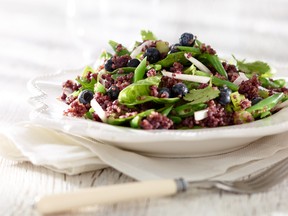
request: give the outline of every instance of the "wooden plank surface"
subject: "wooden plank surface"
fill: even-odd
[[[231,53],[241,57],[256,58],[269,61],[281,69],[281,73],[287,72],[288,51],[287,47],[288,29],[288,2],[283,0],[270,1],[266,0],[248,1],[233,0],[213,1],[212,0],[198,1],[149,0],[145,1],[99,1],[29,0],[25,1],[15,0],[0,0],[0,72],[1,76],[0,103],[0,128],[4,129],[11,124],[29,119],[29,111],[33,108],[26,102],[29,95],[26,85],[27,81],[34,76],[54,72],[63,68],[79,68],[96,57],[95,53],[102,49],[103,45],[109,39],[119,40],[127,44],[137,38],[140,29],[145,28],[151,29],[161,38],[176,42],[179,35],[184,31],[190,31],[200,36],[203,41],[207,41],[222,54],[227,56]],[[136,200],[132,202],[97,206],[87,208],[80,212],[76,212],[62,215],[112,215],[119,216],[174,215],[270,215],[277,216],[288,215],[288,178],[282,183],[276,186],[270,192],[252,195],[237,195],[213,191],[193,190],[175,197],[156,199]],[[79,188],[100,186],[133,181],[130,177],[126,176],[112,168],[70,176],[56,173],[42,167],[36,167],[29,163],[18,163],[0,158],[0,215],[38,215],[32,207],[33,201],[37,196],[49,193],[71,191]],[[93,55],[87,56],[87,51],[91,51]],[[89,36],[85,36],[85,32],[89,32]]]

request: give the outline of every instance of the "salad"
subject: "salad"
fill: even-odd
[[[201,42],[196,36],[190,33],[183,33],[180,37],[178,43],[170,44],[166,41],[157,39],[152,31],[141,31],[142,41],[136,41],[132,49],[128,49],[120,43],[110,40],[109,43],[113,50],[113,53],[105,51],[101,54],[95,67],[87,66],[80,75],[73,79],[65,81],[62,86],[63,91],[60,99],[68,105],[63,115],[81,118],[113,125],[118,125],[141,129],[193,129],[207,127],[216,127],[247,123],[270,116],[284,107],[288,105],[288,91],[285,79],[272,79],[273,73],[271,68],[267,63],[260,61],[248,62],[234,58],[234,62],[229,62],[218,57],[215,50],[211,46]]]

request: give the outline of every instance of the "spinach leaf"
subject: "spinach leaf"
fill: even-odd
[[[188,52],[181,51],[183,52],[179,52],[168,54],[165,58],[161,60],[156,63],[157,64],[161,65],[163,67],[167,67],[165,68],[172,66],[174,62],[178,62],[182,64],[183,65],[187,65],[192,64],[186,59],[187,58],[183,55]]]
[[[161,77],[159,76],[152,76],[154,77],[149,77],[145,79],[141,80],[138,81],[128,86],[122,90],[119,94],[118,99],[121,104],[130,105],[134,105],[143,103],[147,101],[151,101],[151,98],[147,97],[148,96],[150,95],[150,86],[154,85],[158,86],[161,80]],[[142,99],[140,98],[144,98],[144,100]],[[146,96],[146,100],[145,99]]]
[[[209,86],[203,89],[194,89],[190,90],[190,92],[185,95],[183,99],[191,102],[188,104],[197,104],[206,102],[219,96],[220,91],[217,89],[212,88],[214,87]]]

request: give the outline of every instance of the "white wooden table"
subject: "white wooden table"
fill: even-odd
[[[29,120],[29,111],[33,108],[26,102],[29,95],[26,85],[27,81],[34,76],[54,72],[63,68],[77,68],[81,67],[90,60],[79,46],[87,45],[82,39],[90,43],[86,51],[91,48],[98,53],[108,39],[112,39],[127,43],[136,39],[139,31],[143,28],[152,30],[163,39],[176,42],[179,35],[184,31],[191,31],[200,37],[202,41],[207,41],[221,54],[225,56],[232,53],[240,57],[267,60],[282,70],[281,73],[287,72],[288,52],[287,46],[288,30],[288,2],[283,0],[271,1],[267,0],[247,1],[234,0],[214,1],[210,0],[202,1],[175,1],[153,0],[144,2],[140,1],[89,1],[85,0],[79,5],[80,1],[32,0],[23,1],[17,0],[0,0],[0,102],[0,129],[6,128],[16,122]],[[79,212],[70,213],[65,215],[123,215],[127,216],[162,215],[270,215],[277,216],[288,215],[288,178],[285,181],[266,193],[251,195],[237,195],[214,191],[191,190],[187,193],[172,197],[157,199],[136,200],[132,202],[109,205],[94,206]],[[18,163],[0,158],[0,215],[38,215],[31,206],[36,196],[49,193],[71,191],[78,188],[99,186],[134,181],[112,168],[70,176],[59,174],[41,167],[36,167],[29,163]],[[80,23],[78,18],[83,5],[88,6]],[[91,37],[83,37],[84,32],[91,31]],[[90,42],[93,35],[95,35],[95,48]],[[90,27],[92,22],[96,24],[87,30],[86,25]]]

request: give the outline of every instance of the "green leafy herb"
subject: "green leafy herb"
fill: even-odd
[[[141,30],[141,34],[142,38],[143,41],[148,40],[157,40],[156,36],[150,31],[149,30],[145,31],[147,30]]]
[[[254,74],[254,73],[265,77],[271,77],[272,75],[271,71],[271,67],[266,63],[261,61],[257,61],[246,63],[245,60],[239,61],[241,60],[237,60],[234,56],[232,57],[236,60],[238,69],[243,72],[245,73]]]
[[[215,98],[219,96],[220,91],[219,90],[214,88],[210,86],[207,87],[203,89],[193,89],[188,93],[184,96],[184,100],[189,101],[190,101],[190,104],[194,104],[203,103]]]

